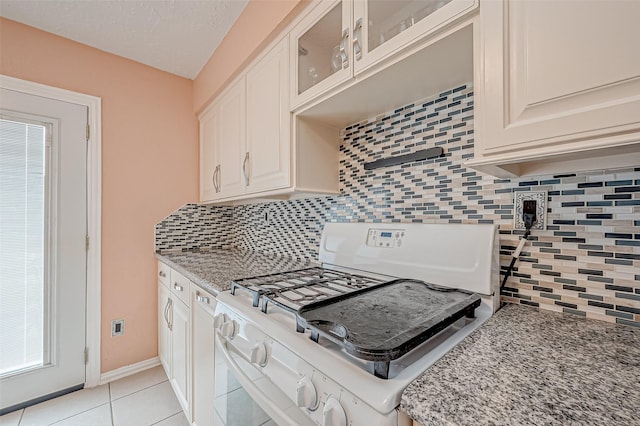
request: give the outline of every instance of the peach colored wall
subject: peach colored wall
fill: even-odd
[[[309,2],[309,0],[249,0],[249,2],[222,42],[194,81],[194,98],[193,107],[195,112],[201,111],[230,80],[266,46]]]
[[[156,262],[154,256],[154,224],[184,203],[197,201],[198,177],[198,153],[197,120],[193,112],[193,82],[188,80],[0,17],[0,74],[101,97],[102,101],[102,328],[102,372],[157,356],[157,305]],[[111,319],[123,318],[126,322],[125,335],[113,338],[109,335]]]

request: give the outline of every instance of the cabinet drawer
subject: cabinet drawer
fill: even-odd
[[[196,309],[196,306],[202,308],[205,312],[213,317],[215,309],[216,304],[216,300],[214,296],[197,285],[191,282],[191,304],[192,308]]]
[[[170,279],[170,268],[166,265],[160,262],[158,262],[158,281],[165,285],[167,287],[169,287]]]
[[[190,285],[191,284],[189,280],[181,274],[175,271],[176,270],[171,270],[171,278],[170,287],[171,293],[175,295],[185,304],[189,307],[190,305],[189,299]]]

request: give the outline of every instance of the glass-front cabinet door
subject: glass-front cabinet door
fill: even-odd
[[[353,50],[355,73],[360,71],[445,26],[479,6],[477,0],[354,0],[353,31]]]
[[[320,2],[292,31],[291,41],[292,45],[291,52],[294,69],[292,81],[292,107],[296,107],[319,94],[343,82],[352,76],[351,39],[352,31],[350,26],[351,16],[351,4],[349,0]]]

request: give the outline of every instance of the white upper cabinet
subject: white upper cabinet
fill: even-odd
[[[636,45],[640,38],[640,1],[486,1],[481,4],[481,38],[479,46],[479,65],[476,69],[476,124],[475,157],[468,165],[502,177],[595,169],[640,164],[640,56]]]
[[[245,187],[242,165],[243,158],[245,153],[245,81],[242,79],[233,85],[219,98],[200,115],[200,200],[205,201],[228,197],[244,193]]]
[[[200,116],[200,202],[229,202],[241,199],[280,196],[293,193],[338,193],[338,144],[317,140],[328,131],[324,129],[309,131],[305,123],[294,124],[289,106],[290,71],[289,58],[289,37],[284,37],[268,49],[217,98]],[[292,137],[292,128],[295,132],[296,137]],[[337,140],[337,132],[333,141]]]
[[[400,54],[408,47],[456,21],[478,7],[478,0],[342,0],[320,2],[291,30],[292,80],[292,105],[294,109],[346,82],[350,81],[373,65]]]
[[[291,121],[289,107],[289,58],[288,39],[285,38],[266,56],[249,70],[246,76],[246,149],[243,160],[245,183],[248,191],[253,193],[286,187],[290,185],[291,161]]]
[[[347,0],[321,2],[293,28],[290,34],[292,63],[294,64],[292,74],[292,103],[294,107],[321,94],[347,80],[352,77],[352,62],[350,42],[351,38],[351,20],[352,4]]]
[[[354,12],[352,21],[353,35],[353,42],[354,70],[356,74],[379,62],[425,36],[439,29],[444,27],[478,6],[478,0],[398,0],[394,1],[382,0],[354,0]]]
[[[200,201],[215,199],[218,190],[218,184],[217,180],[219,160],[216,150],[216,133],[218,126],[219,117],[216,113],[215,106],[217,105],[213,104],[199,117],[199,125],[200,147],[199,157],[200,165]]]

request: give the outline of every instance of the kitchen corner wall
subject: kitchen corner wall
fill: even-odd
[[[157,304],[149,302],[157,292],[156,261],[152,252],[153,227],[167,212],[197,198],[198,171],[197,120],[192,111],[192,81],[150,67],[4,18],[0,18],[0,74],[100,97],[102,101],[102,166],[101,366],[102,373],[157,357]],[[120,336],[111,337],[111,322],[115,319],[125,319],[126,333]]]
[[[534,231],[502,293],[503,300],[633,326],[640,326],[640,167],[625,169],[511,179],[498,179],[464,167],[465,160],[473,157],[473,87],[469,84],[454,88],[431,98],[416,102],[370,120],[352,125],[343,130],[340,151],[340,196],[227,207],[188,205],[157,226],[157,250],[234,246],[239,248],[306,258],[317,258],[321,230],[325,222],[349,222],[493,223],[499,225],[501,263],[504,270],[522,232],[513,230],[513,196],[517,191],[548,191],[548,230]],[[440,145],[445,155],[435,159],[368,171],[362,167],[366,161]],[[170,228],[174,237],[168,238]]]

